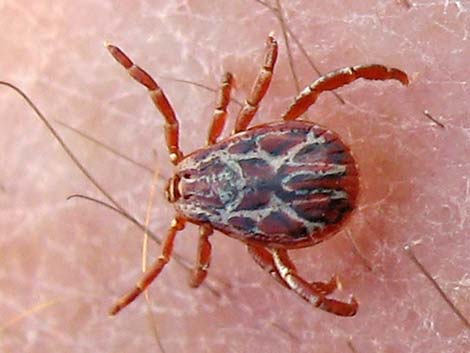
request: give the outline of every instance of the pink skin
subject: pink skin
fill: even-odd
[[[407,244],[415,244],[413,251],[464,314],[470,316],[469,198],[469,65],[469,5],[464,2],[418,0],[410,10],[394,0],[350,2],[301,0],[285,3],[289,24],[323,72],[349,65],[379,63],[404,69],[413,80],[407,89],[396,82],[357,82],[338,91],[348,104],[342,105],[330,94],[323,94],[307,117],[336,131],[349,143],[359,163],[362,177],[362,192],[358,210],[346,228],[374,270],[370,272],[354,251],[345,231],[319,246],[290,252],[301,274],[312,281],[326,281],[336,272],[344,284],[341,299],[354,292],[361,305],[354,318],[339,318],[311,307],[264,274],[252,260],[241,243],[216,233],[212,237],[213,259],[207,280],[223,294],[217,299],[205,286],[193,291],[187,284],[187,273],[172,261],[149,291],[163,346],[170,352],[348,352],[348,338],[359,352],[462,352],[470,350],[469,332],[402,249]],[[164,143],[161,118],[142,87],[132,81],[101,44],[106,39],[118,45],[160,82],[181,120],[181,148],[187,153],[203,145],[215,101],[214,93],[161,78],[157,75],[189,79],[216,87],[224,70],[234,72],[237,84],[236,97],[243,100],[258,71],[267,34],[273,30],[281,45],[273,82],[254,123],[266,122],[278,118],[295,95],[281,32],[271,12],[253,1],[124,1],[114,7],[108,2],[39,2],[5,1],[0,9],[2,53],[0,64],[1,79],[16,83],[29,94],[49,118],[58,119],[80,129],[151,166],[157,164],[166,178],[172,171]],[[139,352],[157,349],[142,297],[113,319],[107,317],[109,306],[135,282],[139,274],[142,232],[115,214],[99,206],[82,201],[64,201],[68,195],[78,192],[102,198],[72,163],[20,98],[4,87],[0,88],[1,115],[0,144],[2,166],[0,176],[0,352]],[[108,190],[136,216],[143,220],[152,177],[55,124],[76,154]],[[152,230],[163,236],[173,214],[161,191],[165,183],[159,182],[152,215]],[[190,225],[176,238],[176,249],[192,262],[196,254],[197,228]],[[293,53],[302,88],[317,77],[297,50]],[[425,108],[447,126],[439,128],[422,114]],[[18,320],[11,321],[34,306],[55,301]],[[231,105],[230,125],[239,108]],[[151,255],[159,251],[152,245]]]

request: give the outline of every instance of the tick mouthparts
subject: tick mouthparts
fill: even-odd
[[[165,191],[165,195],[167,199],[170,203],[173,203],[177,201],[181,196],[181,194],[179,190],[179,184],[180,178],[178,175],[174,175],[168,180],[167,185]]]

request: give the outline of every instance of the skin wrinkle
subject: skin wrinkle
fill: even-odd
[[[464,1],[413,1],[410,9],[392,0],[365,0],[358,3],[340,1],[296,0],[282,2],[286,21],[323,73],[337,68],[367,63],[384,64],[406,70],[412,81],[408,89],[395,82],[373,82],[361,80],[339,90],[346,103],[343,107],[331,94],[322,95],[308,113],[309,119],[336,131],[351,148],[358,161],[362,185],[359,206],[347,228],[373,269],[368,271],[343,232],[320,245],[290,253],[301,275],[311,281],[326,281],[337,272],[344,288],[337,296],[344,300],[352,292],[361,304],[355,318],[338,318],[313,308],[276,283],[252,261],[243,244],[216,233],[211,237],[213,256],[207,279],[223,294],[219,300],[204,288],[189,289],[186,274],[171,261],[149,292],[166,352],[347,352],[349,338],[358,352],[468,352],[469,333],[404,253],[403,245],[420,240],[412,251],[466,316],[470,315],[469,286],[454,286],[468,279],[468,192],[469,188],[468,133],[468,39],[469,7]],[[155,165],[155,148],[162,175],[169,176],[172,171],[163,137],[163,121],[144,89],[131,80],[101,45],[106,40],[120,46],[162,86],[181,122],[181,148],[186,154],[204,145],[216,95],[200,88],[158,78],[162,75],[191,80],[216,88],[224,71],[235,74],[234,97],[243,102],[262,63],[266,37],[272,30],[280,43],[279,59],[270,88],[253,124],[275,120],[288,106],[295,95],[279,24],[270,11],[255,1],[156,1],[86,2],[78,6],[74,2],[7,0],[0,6],[2,50],[0,65],[1,79],[11,81],[24,89],[50,119],[57,119],[86,132],[147,165]],[[142,232],[98,205],[64,199],[77,192],[99,197],[21,100],[10,91],[0,87],[0,173],[0,296],[0,327],[35,306],[58,300],[1,331],[0,351],[139,352],[157,349],[145,312],[145,301],[140,299],[111,321],[106,315],[110,305],[138,280]],[[126,208],[143,220],[151,177],[55,124],[73,151]],[[150,228],[162,237],[174,213],[161,192],[157,195]],[[198,230],[188,224],[176,240],[175,248],[194,262]],[[302,89],[317,78],[292,40],[291,49]],[[231,104],[226,132],[230,131],[239,108]],[[423,115],[425,108],[447,127],[442,130]],[[148,258],[154,259],[159,250],[152,244]],[[231,284],[228,288],[218,278]]]

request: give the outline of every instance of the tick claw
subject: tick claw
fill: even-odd
[[[342,282],[340,280],[338,275],[334,275],[333,278],[335,279],[337,287],[337,289],[342,290],[343,286],[342,287]]]
[[[357,299],[353,296],[352,295],[349,301],[349,305],[351,308],[351,315],[348,316],[352,316],[356,314],[359,306],[359,301],[358,303]]]
[[[313,290],[318,292],[325,296],[330,294],[334,292],[337,288],[341,288],[341,283],[340,285],[339,279],[337,275],[335,275],[331,277],[331,278],[328,282],[324,283],[325,282],[311,282],[310,285]]]

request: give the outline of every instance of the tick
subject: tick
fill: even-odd
[[[174,174],[166,183],[166,198],[174,206],[175,214],[162,245],[161,254],[143,275],[133,289],[116,302],[109,314],[114,315],[137,298],[161,272],[170,259],[176,235],[188,222],[199,226],[197,259],[190,281],[191,287],[198,287],[206,277],[211,255],[210,237],[215,230],[243,242],[256,263],[285,287],[293,291],[312,305],[335,315],[354,316],[359,305],[353,296],[348,303],[327,297],[338,287],[336,276],[328,282],[309,282],[302,278],[288,255],[288,250],[313,246],[332,236],[342,228],[356,206],[359,189],[359,176],[355,160],[349,148],[336,133],[311,122],[298,119],[317,99],[322,92],[333,90],[360,78],[371,80],[397,80],[408,85],[407,75],[398,69],[372,64],[344,68],[325,74],[302,91],[278,121],[249,127],[270,84],[278,52],[277,41],[269,36],[263,64],[246,101],[236,120],[234,130],[228,138],[218,141],[226,122],[233,80],[230,72],[223,75],[205,147],[184,156],[179,146],[179,123],[174,111],[164,93],[153,78],[137,65],[118,47],[107,44],[107,49],[135,80],[146,87],[154,104],[163,116],[165,136],[170,159],[174,166]]]

